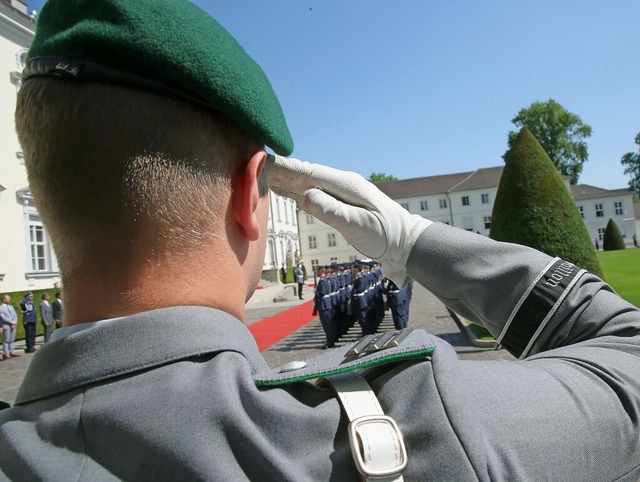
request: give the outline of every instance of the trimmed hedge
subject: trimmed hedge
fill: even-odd
[[[22,311],[20,307],[20,303],[23,299],[26,292],[9,292],[5,293],[0,293],[0,296],[8,295],[12,298],[10,303],[14,308],[18,316],[17,330],[16,335],[16,340],[20,340],[25,338],[25,334],[23,321]],[[55,302],[55,294],[58,290],[53,288],[49,289],[35,290],[29,292],[34,293],[34,308],[36,312],[37,321],[36,325],[38,327],[36,332],[37,336],[44,334],[44,325],[43,327],[40,311],[40,304],[42,301],[42,294],[47,292],[50,296],[50,303]]]
[[[551,256],[558,257],[571,262],[601,277],[603,276],[590,236],[575,204],[559,173],[540,144],[527,128],[523,127],[505,158],[505,167],[502,175],[492,213],[490,235],[492,239],[520,244],[535,248]]]
[[[603,241],[603,250],[608,251],[626,249],[626,245],[623,237],[616,223],[610,218],[604,232]]]

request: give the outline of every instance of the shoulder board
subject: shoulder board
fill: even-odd
[[[337,375],[392,362],[429,357],[435,352],[435,347],[428,334],[422,330],[414,330],[410,328],[398,331],[391,331],[375,335],[367,335],[358,342],[331,350],[325,354],[308,360],[291,362],[279,368],[272,369],[254,375],[254,382],[259,387],[274,387],[312,379]]]

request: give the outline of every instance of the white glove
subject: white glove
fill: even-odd
[[[402,288],[407,280],[406,262],[416,241],[425,228],[433,222],[418,215],[412,215],[359,174],[335,169],[276,155],[270,156],[269,181],[271,189],[277,194],[297,200],[304,211],[338,230],[348,242],[364,255],[382,263],[385,276]]]

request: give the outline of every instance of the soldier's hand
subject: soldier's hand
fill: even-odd
[[[297,200],[304,211],[338,230],[350,244],[363,254],[382,263],[385,276],[395,281],[398,286],[403,286],[407,278],[406,265],[407,259],[415,242],[424,229],[433,222],[418,215],[412,215],[359,174],[301,161],[276,155],[269,157],[271,162],[269,180],[271,189],[278,194]]]

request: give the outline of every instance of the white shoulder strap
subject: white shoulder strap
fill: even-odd
[[[364,378],[353,372],[321,379],[320,383],[327,382],[333,387],[350,421],[349,428],[349,436],[352,453],[357,469],[368,480],[391,482],[404,480],[400,472],[406,467],[407,455],[402,435],[395,421],[390,417],[385,415],[373,391]]]

